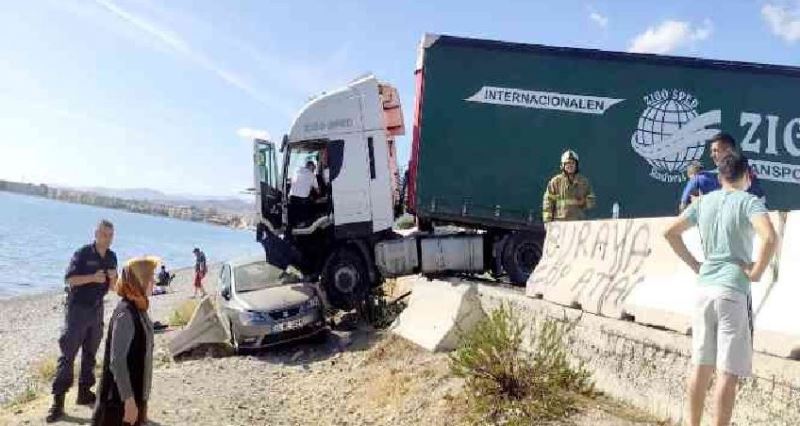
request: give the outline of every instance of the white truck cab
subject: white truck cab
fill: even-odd
[[[384,233],[390,232],[396,216],[400,213],[397,163],[394,137],[404,133],[403,120],[397,90],[380,82],[372,75],[351,82],[343,88],[322,95],[312,100],[301,109],[279,147],[272,141],[256,139],[254,143],[255,184],[259,217],[259,240],[264,244],[268,260],[277,265],[293,264],[310,276],[322,275],[323,282],[338,282],[326,291],[335,304],[346,305],[345,296],[364,281],[372,282],[378,278],[371,259],[374,241]],[[304,179],[309,179],[311,169],[316,183],[310,192],[293,193],[291,189],[295,176],[305,174]]]

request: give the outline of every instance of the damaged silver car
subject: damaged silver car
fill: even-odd
[[[226,262],[221,269],[216,306],[225,326],[229,330],[230,342],[237,354],[245,350],[264,348],[281,343],[322,335],[327,330],[321,298],[314,284],[302,281],[299,275],[284,271],[270,265],[260,257]]]

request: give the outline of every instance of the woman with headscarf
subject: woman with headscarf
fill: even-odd
[[[149,300],[154,284],[154,273],[159,263],[157,259],[148,257],[130,259],[125,265],[116,283],[116,290],[121,298],[111,318],[106,339],[103,370],[97,396],[97,401],[92,421],[92,425],[144,425],[147,421],[147,403],[150,393],[152,377],[153,325],[148,315]]]

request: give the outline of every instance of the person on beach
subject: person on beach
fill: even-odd
[[[205,254],[198,248],[194,248],[193,251],[196,260],[195,267],[194,290],[193,298],[197,298],[198,290],[204,298],[206,296],[206,292],[203,287],[202,282],[203,279],[207,273],[207,269],[206,258]]]
[[[50,423],[60,420],[64,415],[64,403],[65,395],[73,384],[74,361],[79,348],[81,352],[81,363],[77,404],[82,405],[93,405],[96,398],[91,389],[95,382],[94,370],[96,361],[95,357],[103,334],[103,299],[110,286],[117,278],[117,258],[115,253],[110,249],[114,235],[113,223],[103,219],[97,226],[95,232],[95,241],[78,249],[74,254],[66,271],[65,278],[67,289],[65,312],[65,323],[58,341],[61,353],[59,358],[52,388],[53,401],[45,421]]]
[[[751,186],[748,160],[735,152],[718,159],[718,172],[721,189],[704,195],[693,202],[665,232],[665,237],[676,254],[698,274],[698,284],[694,304],[692,324],[692,368],[687,385],[688,400],[687,415],[690,425],[700,425],[706,392],[711,382],[713,373],[717,370],[714,411],[715,425],[728,425],[732,416],[738,380],[751,375],[753,350],[752,345],[753,322],[750,285],[760,280],[775,250],[777,237],[763,200],[745,190]],[[681,235],[694,225],[699,228],[705,262],[701,265],[687,248]],[[751,262],[754,232],[763,242],[754,263]]]
[[[107,333],[101,378],[98,388],[98,397],[92,419],[92,425],[102,426],[133,425],[143,425],[147,423],[147,408],[152,382],[154,335],[154,326],[148,314],[149,302],[154,286],[154,273],[159,261],[150,257],[130,259],[125,265],[116,284],[116,291],[121,298],[112,315]]]
[[[170,274],[166,269],[165,265],[161,265],[160,271],[158,274],[158,279],[156,285],[162,287],[167,287],[170,283],[174,277],[174,274]]]
[[[682,194],[679,207],[680,211],[684,211],[691,203],[695,198],[719,189],[722,187],[716,171],[700,171],[690,177],[687,183]],[[735,139],[731,135],[724,133],[720,133],[711,139],[711,159],[718,168],[721,158],[731,154],[737,152]],[[766,202],[766,195],[762,188],[755,172],[748,164],[747,171],[749,178],[749,185],[745,190]]]

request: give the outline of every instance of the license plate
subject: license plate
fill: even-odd
[[[304,324],[303,320],[301,319],[296,319],[285,323],[285,329],[288,330],[293,330],[299,328],[301,328]]]
[[[286,331],[301,328],[304,324],[303,318],[297,319],[288,321],[277,324],[274,328],[275,331],[278,332]]]

